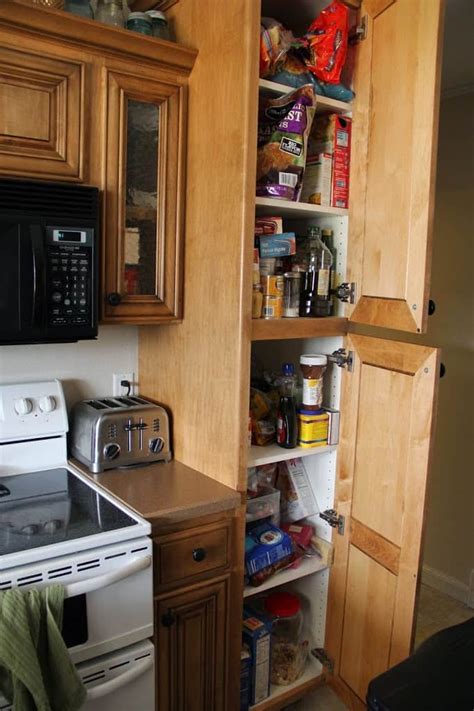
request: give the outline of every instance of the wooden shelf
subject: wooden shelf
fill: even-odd
[[[331,217],[338,216],[347,216],[349,213],[348,209],[322,206],[273,198],[256,197],[255,201],[256,211],[256,215],[280,215],[287,218],[299,218],[322,217],[327,216]]]
[[[252,319],[251,336],[252,341],[276,340],[303,339],[314,338],[328,336],[346,335],[348,328],[348,319],[341,317],[327,317],[323,318],[292,318],[270,319]]]
[[[328,566],[326,561],[316,556],[309,558],[302,558],[300,565],[296,568],[289,568],[278,572],[258,587],[248,586],[244,587],[244,598],[251,597],[273,588],[283,585],[321,571],[325,570]]]
[[[324,683],[323,667],[315,658],[310,655],[308,659],[304,674],[298,680],[291,684],[286,686],[280,686],[272,685],[270,695],[267,699],[251,707],[252,711],[278,711],[287,705],[303,696]]]
[[[331,445],[308,448],[298,447],[290,449],[281,448],[278,444],[272,444],[267,446],[259,446],[253,445],[249,448],[248,467],[256,466],[303,457],[321,454],[337,450],[337,445]]]
[[[352,107],[350,103],[344,102],[317,94],[317,112],[330,110],[336,113],[345,114],[352,112]],[[274,94],[281,95],[291,91],[295,88],[293,87],[263,79],[259,79],[259,86],[260,90]]]

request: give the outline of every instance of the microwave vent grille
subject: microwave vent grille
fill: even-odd
[[[23,215],[37,215],[44,218],[62,219],[94,220],[97,218],[99,193],[97,188],[84,186],[54,183],[43,183],[31,181],[0,179],[0,213],[6,214],[19,213]]]

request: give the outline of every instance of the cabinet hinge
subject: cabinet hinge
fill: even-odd
[[[356,282],[344,282],[335,288],[334,293],[339,300],[345,303],[350,302],[348,303],[354,304],[356,299]]]
[[[347,368],[348,372],[353,372],[354,355],[354,351],[347,351],[343,348],[339,348],[330,355],[327,356],[328,360],[335,363],[342,368]]]
[[[320,518],[327,522],[332,528],[337,528],[340,535],[344,535],[345,525],[345,516],[339,515],[335,509],[328,509],[319,513]]]
[[[326,652],[324,648],[316,648],[311,650],[311,654],[325,667],[327,668],[330,673],[334,673],[334,661]]]
[[[353,29],[349,35],[349,44],[353,45],[367,38],[368,30],[368,26],[367,15],[362,16],[358,25]]]

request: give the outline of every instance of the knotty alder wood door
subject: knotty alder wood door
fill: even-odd
[[[227,638],[229,581],[228,577],[218,581],[196,587],[158,599],[155,603],[155,619],[157,659],[157,685],[158,711],[226,711],[225,695],[226,691],[228,646]]]
[[[336,547],[335,561],[330,578],[326,649],[335,662],[335,679],[348,700],[365,699],[368,682],[375,676],[403,659],[410,653],[422,534],[425,496],[439,367],[438,351],[434,348],[360,336],[349,336],[346,347],[355,353],[353,372],[344,372],[336,506],[338,513],[345,516],[345,534],[332,537]]]
[[[431,262],[431,236],[433,212],[439,102],[440,46],[444,0],[363,0],[360,15],[366,22],[368,36],[355,47],[354,105],[351,168],[348,264],[349,281],[356,282],[357,301],[350,315],[351,321],[415,332],[426,331]]]

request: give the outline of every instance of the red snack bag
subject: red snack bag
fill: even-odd
[[[308,69],[319,79],[327,83],[336,84],[340,83],[340,75],[346,58],[348,41],[349,9],[339,0],[333,0],[320,14],[310,26],[305,36],[310,55],[306,62]]]

